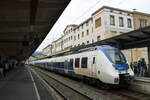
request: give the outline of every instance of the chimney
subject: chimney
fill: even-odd
[[[136,10],[137,9],[133,9],[134,13]]]

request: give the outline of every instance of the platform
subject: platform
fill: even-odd
[[[12,70],[8,73],[7,72],[6,77],[2,78],[4,77],[0,76],[0,100],[53,100],[52,96],[48,93],[47,89],[45,88],[41,82],[33,73],[31,74],[30,70],[26,67],[20,66],[22,67],[18,67]]]
[[[142,77],[135,77],[135,79],[133,83],[132,83],[130,88],[135,91],[143,92],[144,93],[150,95],[150,78]]]

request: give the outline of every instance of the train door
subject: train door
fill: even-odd
[[[69,61],[65,60],[64,65],[64,70],[66,74],[68,71],[68,62]]]
[[[68,70],[73,70],[73,59],[70,59],[69,66],[68,65]]]
[[[96,67],[97,69],[96,64],[96,55],[92,56],[92,63],[90,64],[92,64],[91,68],[92,72],[92,76],[95,77],[96,77],[96,72],[97,70]]]

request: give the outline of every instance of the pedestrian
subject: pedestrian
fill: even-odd
[[[140,67],[140,76],[143,76],[141,77],[145,76],[145,74],[147,70],[147,66],[144,58],[141,58],[141,60],[140,64],[141,62]]]
[[[134,71],[133,69],[135,76],[138,76],[139,69],[138,68],[138,63],[137,62],[133,62],[133,67]]]
[[[138,66],[137,70],[138,68],[137,72],[137,76],[141,76],[140,71],[141,73],[141,60],[139,60],[137,66]]]
[[[9,68],[8,61],[5,61],[5,68],[8,72]]]
[[[0,60],[0,72],[3,77],[5,76],[4,73],[4,69],[3,64]]]

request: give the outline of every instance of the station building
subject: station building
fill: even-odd
[[[53,41],[51,45],[51,49],[47,55],[54,55],[60,53],[65,52],[70,50],[70,48],[89,44],[103,40],[117,35],[124,34],[135,29],[141,28],[146,26],[150,25],[150,14],[148,14],[135,11],[137,10],[132,11],[122,10],[123,9],[114,8],[106,6],[103,6],[92,14],[91,17],[80,24],[78,25],[72,24],[67,26],[64,31],[63,30],[64,35],[55,41]],[[144,54],[144,59],[145,57],[147,62],[148,61],[147,52],[147,48],[142,48],[138,49],[134,49],[126,50],[123,51],[127,57],[128,61],[129,62],[136,61],[140,59]]]
[[[134,29],[138,29],[141,28],[148,26],[150,26],[150,14],[148,14],[136,11],[136,10],[133,11],[134,25]],[[132,57],[131,57],[133,61],[136,61],[143,57],[143,59],[144,57],[146,61],[148,64],[148,51],[147,47],[143,48],[140,48],[136,49],[138,48],[132,49]]]
[[[52,44],[50,44],[43,49],[43,54],[49,56],[52,52]]]

